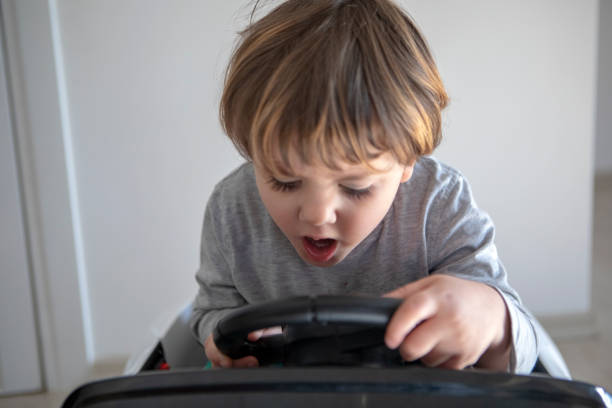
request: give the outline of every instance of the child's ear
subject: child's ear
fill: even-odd
[[[416,164],[416,159],[413,159],[409,164],[405,166],[402,175],[400,182],[404,183],[408,181],[411,177],[413,173],[415,162]]]

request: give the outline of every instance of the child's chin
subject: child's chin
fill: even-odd
[[[338,263],[338,262],[333,259],[331,259],[328,261],[324,262],[320,262],[312,260],[307,258],[303,258],[304,261],[311,265],[319,267],[329,267],[333,266]]]
[[[335,265],[341,262],[345,258],[345,254],[340,253],[338,250],[331,258],[325,261],[319,261],[312,259],[309,255],[304,253],[300,253],[300,257],[307,263],[314,266],[321,267],[330,267]]]

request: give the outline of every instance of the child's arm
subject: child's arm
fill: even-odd
[[[219,351],[215,345],[211,334],[217,322],[234,309],[246,305],[247,301],[235,285],[232,271],[236,269],[236,256],[241,257],[240,250],[235,248],[235,241],[229,232],[237,223],[241,228],[245,228],[246,220],[241,220],[233,213],[228,211],[228,207],[236,207],[236,197],[228,192],[236,191],[242,194],[244,189],[239,180],[233,184],[220,182],[215,188],[207,204],[203,224],[201,242],[200,267],[196,274],[199,289],[193,303],[192,314],[190,318],[190,325],[195,335],[204,347],[205,352],[212,365],[218,367],[251,367],[259,364],[254,356],[248,356],[237,360],[233,360]],[[279,333],[279,328],[273,328],[254,332],[249,335],[249,340],[254,341],[263,336]]]
[[[457,369],[473,365],[485,368],[504,371],[508,368],[511,346],[510,322],[504,300],[496,290],[485,284],[445,275],[434,275],[401,287],[386,296],[404,298],[403,302],[393,316],[388,326],[385,338],[386,343],[391,349],[399,348],[400,353],[405,360],[411,361],[420,359],[425,365]]]
[[[467,181],[457,172],[435,167],[430,168],[437,180],[426,200],[424,227],[426,241],[428,277],[395,291],[393,295],[405,298],[404,311],[388,333],[390,344],[395,345],[404,340],[394,336],[409,335],[405,347],[410,350],[421,347],[412,337],[410,327],[423,320],[423,332],[436,331],[440,337],[435,344],[428,345],[437,352],[459,352],[459,356],[447,364],[458,365],[477,362],[480,366],[495,367],[519,373],[530,373],[538,356],[538,343],[531,316],[514,289],[509,285],[505,268],[499,259],[494,241],[495,229],[490,217],[477,207]],[[459,344],[459,351],[441,342],[450,337],[441,331],[455,329],[453,342]],[[414,335],[421,331],[420,326],[415,328]],[[429,310],[423,309],[419,303],[424,304]],[[409,328],[397,329],[403,324]],[[430,356],[426,361],[431,362],[434,358]]]
[[[193,308],[189,323],[196,337],[205,346],[213,341],[210,336],[216,323],[234,309],[247,303],[234,284],[232,276],[232,263],[226,254],[228,243],[224,240],[223,227],[224,216],[221,193],[221,189],[218,185],[209,199],[204,216],[201,241],[200,267],[196,274],[199,290],[193,302]],[[220,361],[221,356],[217,356],[216,347],[212,348],[209,346],[211,356]]]

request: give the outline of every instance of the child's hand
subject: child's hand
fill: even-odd
[[[212,335],[209,335],[205,342],[204,346],[206,355],[213,367],[231,368],[230,367],[238,368],[255,367],[259,365],[257,358],[253,356],[247,356],[234,360],[219,351],[216,346]],[[257,341],[259,338],[281,333],[282,329],[279,327],[274,327],[251,332],[247,338],[251,341]]]
[[[476,364],[480,367],[506,371],[508,365],[510,352],[510,325],[505,303],[500,295],[496,290],[485,284],[445,275],[433,275],[403,286],[385,295],[389,297],[402,298],[403,302],[393,315],[386,330],[385,341],[389,348],[394,349],[398,347],[403,358],[408,361],[420,360],[428,366],[460,369]]]
[[[248,356],[235,360],[232,359],[218,350],[214,342],[212,335],[209,335],[205,342],[204,346],[206,355],[213,367],[220,367],[224,368],[237,367],[243,368],[250,367],[254,367],[258,366],[258,360],[253,356]]]

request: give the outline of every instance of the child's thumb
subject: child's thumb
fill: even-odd
[[[417,292],[421,291],[427,284],[427,279],[421,279],[414,282],[407,284],[395,289],[394,290],[383,295],[383,297],[402,298],[406,298]]]
[[[248,334],[247,339],[250,341],[254,342],[258,340],[262,337],[264,330],[265,329],[261,329],[252,332]]]

